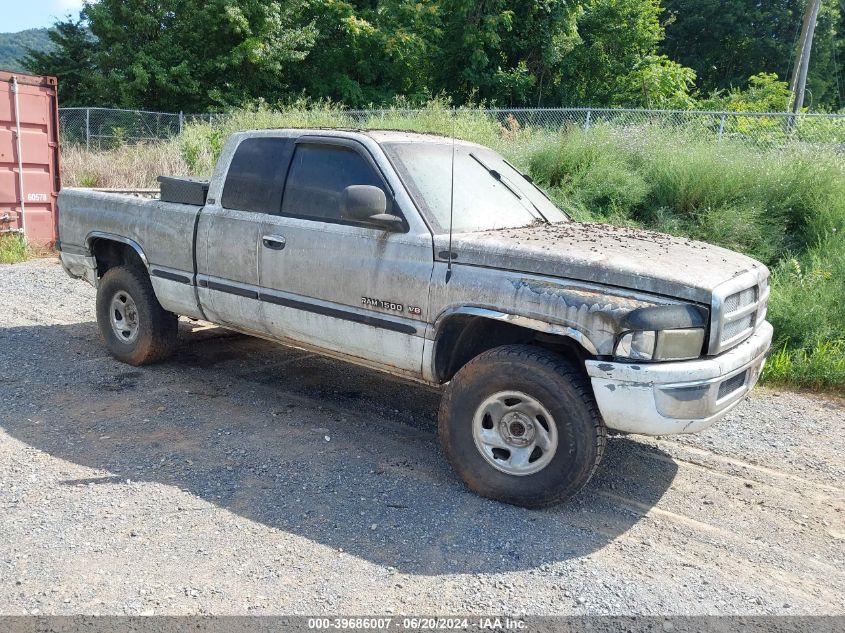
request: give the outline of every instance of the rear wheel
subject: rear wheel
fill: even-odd
[[[178,316],[163,309],[156,298],[148,274],[134,267],[120,266],[107,270],[98,284],[96,313],[100,334],[113,356],[120,361],[133,365],[142,365],[162,360],[170,355],[176,347],[178,328]]]
[[[524,507],[542,507],[564,501],[578,492],[589,480],[597,468],[605,447],[606,431],[586,377],[564,358],[548,350],[524,345],[508,345],[485,352],[468,363],[454,376],[446,389],[439,413],[439,435],[447,456],[454,468],[470,488],[483,496]]]

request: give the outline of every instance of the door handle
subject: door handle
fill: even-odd
[[[264,247],[274,250],[283,250],[286,244],[286,239],[284,236],[274,235],[266,235],[262,237],[262,242]]]

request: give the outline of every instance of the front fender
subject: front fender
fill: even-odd
[[[513,314],[482,307],[468,306],[459,306],[446,309],[436,318],[431,333],[432,340],[436,340],[438,333],[447,319],[458,315],[475,316],[508,323],[517,326],[548,334],[569,337],[576,341],[590,353],[596,356],[599,352],[593,341],[580,329],[566,325],[551,323],[537,319],[517,314]]]

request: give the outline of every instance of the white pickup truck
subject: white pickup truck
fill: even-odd
[[[741,400],[759,378],[773,335],[766,317],[769,273],[765,266],[745,256],[707,244],[645,231],[575,222],[558,209],[530,179],[489,148],[438,136],[391,131],[314,130],[245,131],[231,136],[209,182],[162,178],[161,195],[151,198],[67,188],[59,194],[59,249],[65,270],[97,287],[97,319],[104,342],[116,358],[135,365],[164,360],[176,345],[179,315],[340,358],[399,376],[445,387],[439,414],[439,434],[448,459],[469,487],[484,496],[535,508],[564,500],[580,490],[595,472],[604,450],[607,430],[654,435],[695,432],[709,427]]]

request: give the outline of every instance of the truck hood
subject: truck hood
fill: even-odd
[[[742,254],[702,242],[644,230],[594,223],[568,222],[550,225],[546,224],[521,228],[454,234],[452,251],[458,254],[454,262],[579,280],[659,294],[710,305],[712,292],[717,286],[747,271],[763,269],[764,265]]]

